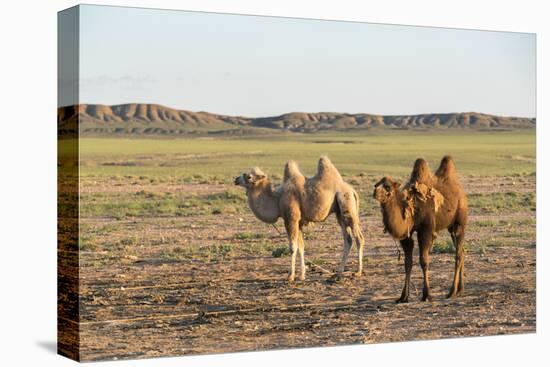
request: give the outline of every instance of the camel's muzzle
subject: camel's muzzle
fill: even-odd
[[[241,185],[242,183],[242,176],[237,176],[236,178],[235,176],[234,183],[236,185]]]

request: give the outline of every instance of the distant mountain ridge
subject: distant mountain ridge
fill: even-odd
[[[328,130],[341,131],[369,129],[458,129],[497,130],[530,129],[536,126],[536,118],[506,117],[473,112],[421,114],[415,115],[378,115],[362,113],[356,114],[324,112],[316,113],[293,112],[277,116],[254,118],[222,115],[205,112],[195,112],[179,110],[156,104],[140,104],[131,103],[118,105],[84,104],[58,108],[58,126],[61,134],[75,132],[79,124],[81,134],[88,135],[120,134],[141,135],[181,135],[214,134],[230,135],[272,133],[276,131],[285,131],[311,133]]]

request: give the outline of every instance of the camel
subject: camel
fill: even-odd
[[[419,256],[424,280],[422,301],[432,301],[429,279],[429,254],[438,232],[444,229],[449,230],[455,249],[455,269],[453,281],[447,299],[462,295],[464,290],[464,239],[468,216],[468,206],[466,196],[457,175],[454,160],[449,156],[444,156],[435,174],[431,173],[427,162],[421,158],[416,160],[411,176],[408,182],[401,189],[401,183],[388,176],[383,177],[375,186],[373,197],[380,202],[385,230],[395,239],[399,240],[405,254],[405,282],[401,296],[396,302],[408,302],[410,277],[411,273],[414,242],[412,235],[416,232],[419,245]]]
[[[305,247],[302,229],[311,222],[324,222],[330,214],[334,213],[341,228],[344,243],[342,259],[338,269],[338,276],[342,275],[354,238],[358,249],[358,271],[354,274],[358,276],[362,275],[364,238],[360,228],[359,215],[359,198],[352,186],[346,183],[328,157],[324,156],[318,160],[318,171],[316,175],[307,179],[301,172],[295,161],[289,161],[285,164],[283,181],[280,186],[274,187],[264,172],[257,167],[236,177],[234,183],[246,189],[249,207],[257,218],[266,223],[275,223],[279,218],[283,218],[291,254],[291,264],[288,281],[292,283],[295,279],[295,265],[297,252],[300,256],[300,279],[305,280]]]

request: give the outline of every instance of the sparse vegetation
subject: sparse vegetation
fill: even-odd
[[[176,260],[189,260],[209,262],[217,262],[224,261],[229,257],[232,250],[232,245],[228,244],[214,244],[198,247],[177,247],[165,249],[162,249],[160,253],[161,257],[165,259]]]
[[[111,217],[117,219],[121,219],[133,217],[149,217],[153,216],[168,217],[176,216],[180,217],[185,216],[228,213],[236,214],[243,211],[242,205],[245,201],[243,196],[234,190],[229,190],[214,194],[199,194],[184,192],[151,192],[140,190],[134,194],[126,192],[84,194],[80,197],[87,203],[82,206],[80,213],[82,217]]]
[[[459,131],[430,133],[409,131],[402,133],[377,132],[280,136],[173,139],[81,139],[81,167],[80,238],[69,238],[71,243],[80,248],[81,299],[81,319],[99,321],[125,319],[143,320],[151,315],[193,315],[158,321],[142,321],[105,325],[94,323],[83,326],[81,337],[86,346],[110,345],[104,351],[110,356],[127,354],[129,344],[156,352],[158,345],[139,331],[162,333],[168,341],[159,353],[211,352],[212,339],[225,343],[224,335],[242,335],[232,349],[280,346],[285,337],[299,338],[309,345],[334,338],[334,326],[347,329],[350,342],[378,342],[409,339],[412,326],[418,339],[464,335],[492,335],[505,332],[533,332],[535,328],[535,194],[534,133],[471,133]],[[435,163],[445,152],[455,156],[469,196],[471,218],[465,240],[467,297],[450,307],[442,299],[451,275],[453,249],[448,233],[441,232],[433,250],[432,285],[437,295],[429,318],[418,318],[414,308],[424,312],[427,308],[415,301],[405,307],[395,307],[384,300],[401,288],[402,278],[395,275],[404,265],[397,258],[394,242],[383,231],[379,206],[372,197],[374,184],[385,173],[404,179],[410,171],[411,156],[423,156]],[[312,278],[294,287],[283,286],[281,280],[287,272],[288,243],[281,220],[275,224],[279,231],[254,219],[247,206],[245,194],[232,184],[235,174],[258,164],[278,183],[282,177],[282,166],[288,158],[298,159],[305,174],[314,174],[318,157],[326,152],[360,195],[360,214],[366,236],[367,276],[335,284],[326,281],[341,261],[341,233],[334,218],[306,230],[306,241],[311,244],[307,258]],[[206,322],[194,315],[199,310],[227,310],[236,313]],[[420,297],[418,260],[415,253],[413,273],[414,298]],[[69,194],[62,200],[60,213],[76,213]],[[265,307],[272,311],[245,313],[248,308]],[[352,255],[346,271],[355,269],[356,259]],[[100,356],[97,349],[87,349],[88,355]],[[454,327],[459,322],[477,327]],[[370,323],[366,330],[362,318]]]
[[[243,232],[239,232],[235,234],[235,238],[239,240],[245,240],[256,239],[260,239],[265,237],[265,234],[261,233]]]
[[[275,248],[272,252],[272,256],[276,258],[279,258],[285,256],[290,255],[290,251],[288,246],[282,246]]]
[[[490,193],[473,193],[468,196],[469,206],[475,212],[486,214],[491,214],[522,211],[535,211],[536,207],[536,200],[534,192],[494,192]]]
[[[316,171],[315,165],[319,156],[328,152],[333,161],[338,163],[339,170],[346,176],[377,177],[387,174],[404,177],[410,172],[411,156],[422,156],[429,161],[437,162],[445,153],[457,157],[461,174],[465,176],[508,176],[529,177],[536,169],[534,160],[512,160],[510,156],[535,157],[535,131],[530,131],[490,133],[454,131],[412,132],[383,132],[326,133],[286,136],[257,136],[250,138],[223,138],[209,139],[205,138],[173,139],[129,139],[89,138],[81,139],[82,178],[94,180],[108,176],[110,185],[128,177],[139,183],[149,182],[152,178],[159,183],[173,183],[232,184],[233,174],[257,164],[274,179],[282,177],[282,167],[289,158],[298,159],[305,173],[312,174]],[[105,166],[101,163],[119,161],[140,161],[141,165],[129,166]],[[62,141],[59,149],[71,149],[71,143]],[[338,140],[354,141],[356,144],[340,144]],[[318,145],[317,141],[328,141]]]
[[[454,254],[455,252],[455,248],[451,240],[448,240],[444,241],[438,241],[433,245],[432,250],[433,253],[440,254],[444,253],[449,254]]]

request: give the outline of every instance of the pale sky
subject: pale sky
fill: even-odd
[[[536,67],[536,43],[534,34],[480,31],[266,17],[84,5],[80,12],[80,102],[106,104],[135,103],[157,103],[179,109],[245,116],[270,116],[294,111],[401,114],[464,112],[478,112],[510,116],[535,117]]]

